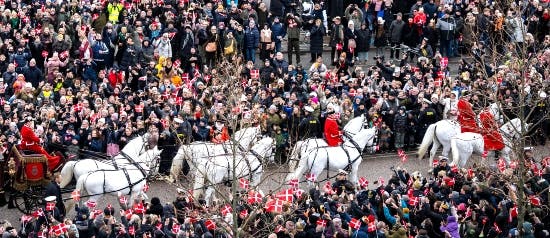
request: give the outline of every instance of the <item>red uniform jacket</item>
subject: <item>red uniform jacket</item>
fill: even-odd
[[[476,116],[474,112],[470,103],[465,100],[461,99],[460,99],[457,104],[457,108],[459,113],[458,116],[458,120],[461,126],[461,131],[462,133],[467,132],[479,133],[480,131],[475,119]]]
[[[499,131],[499,128],[493,116],[489,110],[485,110],[480,113],[480,119],[482,127],[481,132],[483,136],[484,140],[484,148],[486,151],[497,150],[501,150],[505,147],[502,136]]]
[[[227,127],[224,126],[221,132],[216,130],[213,126],[210,131],[211,141],[214,143],[219,144],[229,140],[230,138]]]
[[[32,128],[28,127],[27,125],[23,125],[20,132],[22,138],[20,147],[24,150],[29,150],[39,154],[45,155],[48,160],[48,167],[51,172],[60,165],[61,160],[61,156],[53,156],[49,154],[45,149],[40,146],[40,139],[37,137]]]
[[[325,138],[327,142],[328,146],[337,146],[341,144],[342,143],[341,132],[339,129],[338,124],[335,118],[329,116],[326,120],[325,122],[324,131]]]

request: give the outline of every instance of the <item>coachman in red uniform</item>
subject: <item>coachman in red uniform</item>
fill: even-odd
[[[463,93],[457,104],[458,114],[458,121],[461,126],[461,131],[462,133],[467,132],[479,133],[480,131],[475,119],[476,115],[469,101],[470,97],[469,93],[465,91]]]
[[[41,154],[46,156],[48,160],[48,170],[52,171],[57,168],[60,164],[61,160],[61,156],[57,155],[58,156],[53,156],[48,153],[40,144],[40,138],[38,138],[34,132],[34,119],[30,117],[25,118],[25,123],[22,127],[20,131],[21,137],[22,137],[20,147],[23,150],[27,150],[32,151],[38,154]]]
[[[330,111],[328,116],[326,120],[325,119],[324,132],[326,141],[329,147],[330,146],[339,146],[342,142],[342,133],[339,128],[337,120],[337,117],[334,111]]]
[[[502,136],[499,131],[499,128],[492,113],[488,109],[484,109],[480,114],[480,119],[482,128],[481,129],[481,133],[484,139],[484,147],[485,151],[497,151],[501,150],[505,147]]]

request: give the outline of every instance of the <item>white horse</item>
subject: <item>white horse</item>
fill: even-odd
[[[213,186],[227,181],[231,181],[235,178],[243,178],[249,181],[251,187],[256,187],[261,180],[263,172],[263,164],[266,158],[271,162],[274,160],[273,151],[275,144],[274,138],[266,137],[257,142],[249,151],[242,151],[234,153],[230,152],[224,155],[213,156],[201,162],[200,165],[195,164],[195,182],[193,187],[194,191],[194,197],[198,199],[203,188],[206,187],[205,198],[206,204],[210,206],[213,193],[215,190]]]
[[[443,146],[442,155],[446,157],[448,156],[451,149],[450,142],[451,138],[461,132],[460,124],[456,120],[441,120],[437,122],[430,125],[427,129],[420,146],[417,155],[419,159],[423,158],[430,145],[434,143],[430,152],[430,165],[437,152],[439,146]]]
[[[126,167],[130,162],[126,157],[126,155],[137,162],[144,162],[148,159],[150,163],[155,158],[154,154],[161,154],[156,145],[150,150],[145,150],[153,144],[155,144],[153,136],[147,133],[145,135],[136,137],[129,141],[127,145],[121,150],[121,153],[116,156],[111,160],[106,159],[104,160],[88,159],[67,161],[61,171],[62,179],[60,186],[62,188],[66,187],[71,181],[74,175],[75,181],[82,175],[95,170],[111,170],[116,168],[114,167],[121,168]]]
[[[476,133],[467,132],[465,133],[461,133],[455,136],[451,139],[452,159],[451,166],[456,165],[459,167],[464,167],[473,153],[480,155],[484,154],[484,144],[483,135]],[[503,125],[500,129],[503,140],[504,148],[500,151],[503,157],[508,164],[510,163],[510,155],[511,153],[510,142],[520,139],[521,135],[526,133],[528,130],[529,124],[524,123],[522,127],[520,119],[516,118]],[[490,152],[494,154],[494,151]]]
[[[308,155],[301,158],[298,167],[295,172],[290,174],[286,179],[294,179],[298,178],[309,169],[309,173],[316,177],[325,169],[329,171],[337,171],[340,169],[346,169],[349,165],[351,168],[350,181],[356,184],[357,182],[357,171],[362,159],[362,152],[366,145],[372,145],[376,134],[376,128],[371,128],[369,129],[363,129],[358,132],[351,139],[340,146],[328,147],[330,146],[316,148],[310,151]]]
[[[214,156],[226,154],[234,150],[239,151],[247,151],[256,140],[261,133],[260,127],[247,127],[235,132],[230,142],[219,144],[208,142],[197,141],[190,144],[180,146],[173,160],[171,168],[169,180],[172,182],[177,181],[183,165],[183,161],[187,159],[195,163],[207,158]],[[233,140],[238,142],[238,145],[234,147]]]
[[[310,139],[302,140],[296,142],[291,152],[289,160],[289,172],[291,173],[295,170],[297,165],[301,158],[306,156],[313,150],[320,147],[327,147],[328,145],[325,139],[315,138]],[[351,137],[361,130],[366,122],[364,114],[359,115],[361,116],[356,117],[351,120],[343,127],[343,132],[348,135],[343,137],[343,141],[345,142],[349,140],[349,137]]]

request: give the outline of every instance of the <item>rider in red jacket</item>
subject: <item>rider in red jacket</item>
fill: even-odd
[[[30,117],[25,118],[25,123],[22,127],[20,131],[21,137],[21,143],[20,148],[23,150],[29,150],[42,155],[46,156],[48,160],[48,170],[52,171],[57,168],[60,164],[61,160],[61,156],[57,155],[58,156],[53,156],[48,153],[40,144],[40,138],[38,138],[34,132],[34,119]]]
[[[337,120],[337,116],[333,110],[329,110],[331,111],[327,111],[328,116],[325,122],[324,129],[324,133],[326,141],[329,147],[330,146],[337,146],[341,144],[342,142],[342,133],[339,128]]]
[[[469,93],[465,91],[463,93],[457,104],[457,108],[459,113],[458,116],[458,120],[461,126],[461,131],[462,133],[467,132],[479,133],[480,131],[476,121],[476,115],[469,101],[470,97]]]

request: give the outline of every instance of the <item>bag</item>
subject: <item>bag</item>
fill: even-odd
[[[233,54],[235,50],[234,47],[234,40],[232,40],[230,45],[229,46],[224,48],[224,54],[227,55]]]
[[[120,150],[119,145],[115,143],[110,143],[108,144],[107,145],[107,155],[110,156],[115,156],[119,154]]]
[[[209,42],[206,44],[205,51],[210,53],[215,52],[216,52],[217,49],[216,42]]]
[[[351,48],[356,48],[356,41],[353,39],[349,39],[348,42],[348,47]]]

